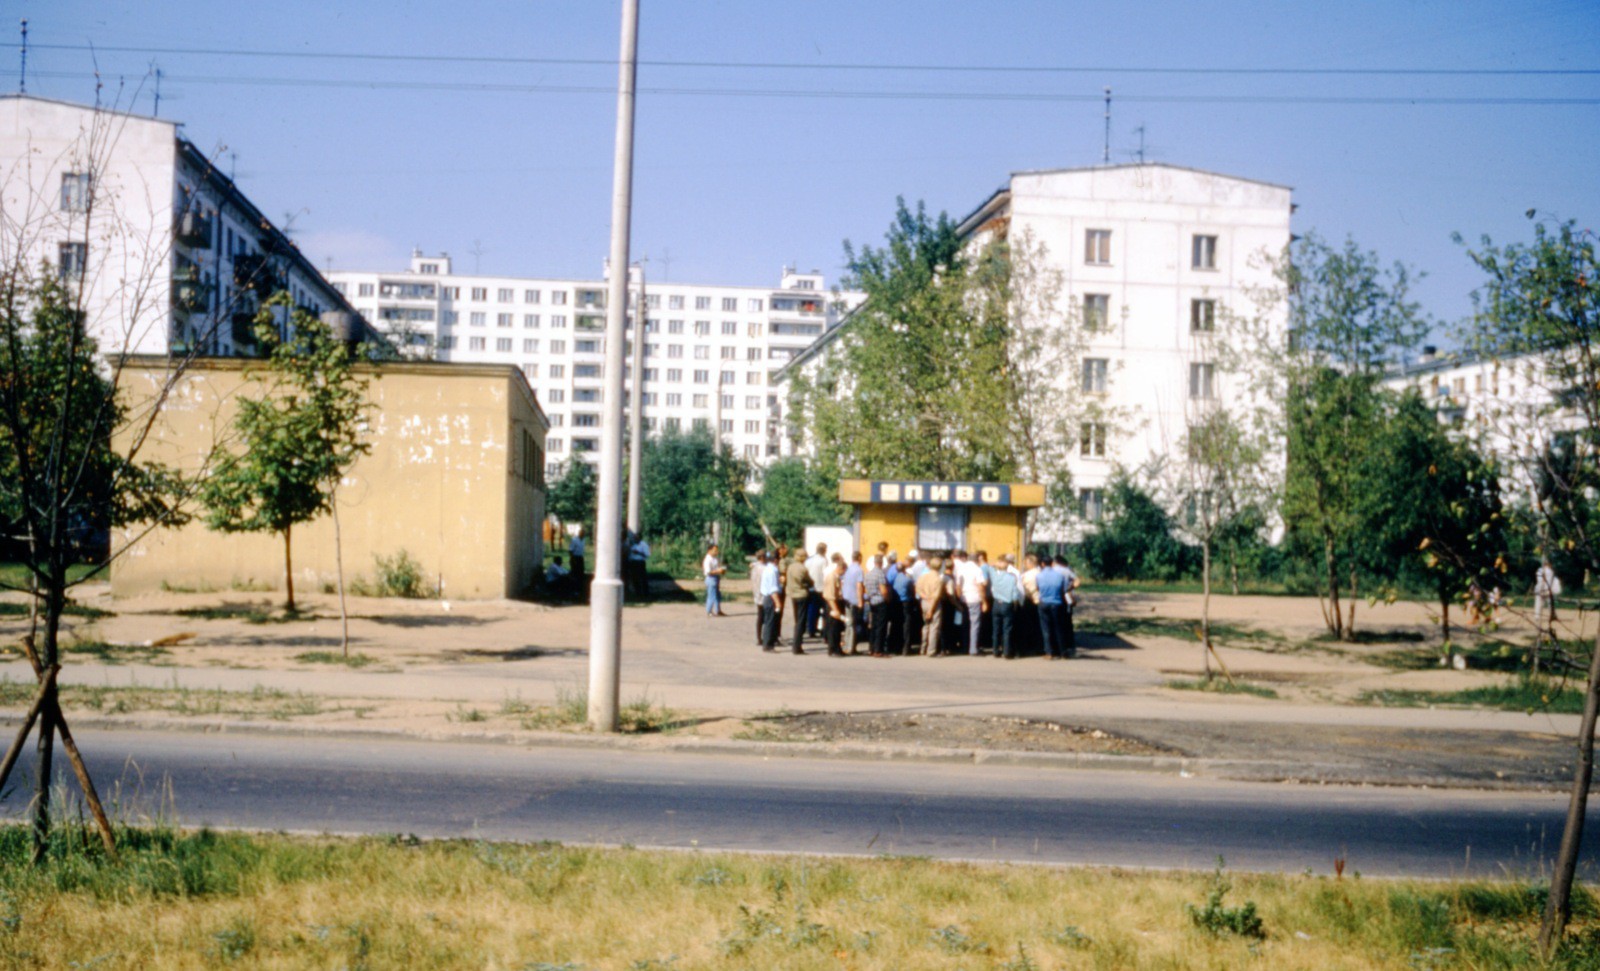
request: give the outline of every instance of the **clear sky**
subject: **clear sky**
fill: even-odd
[[[890,221],[896,195],[964,216],[1016,170],[1096,164],[1102,156],[1102,87],[1114,88],[1112,159],[1145,158],[1294,186],[1297,230],[1356,241],[1428,274],[1417,290],[1428,312],[1447,323],[1465,316],[1477,275],[1450,234],[1526,239],[1528,208],[1595,226],[1600,215],[1600,1],[1122,2],[643,0],[633,253],[649,257],[652,279],[771,285],[785,263],[839,277],[844,241],[877,242]],[[292,214],[293,233],[318,266],[379,269],[402,266],[412,246],[454,254],[458,272],[597,277],[607,251],[620,4],[611,0],[436,1],[23,0],[4,9],[30,19],[29,92],[92,102],[97,63],[107,99],[146,113],[154,108],[153,66],[162,70],[160,115],[175,119],[274,218]],[[0,87],[15,90],[19,53],[14,32],[0,46]]]

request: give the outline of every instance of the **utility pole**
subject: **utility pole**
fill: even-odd
[[[638,264],[639,274],[638,301],[635,313],[635,331],[631,366],[632,382],[630,390],[629,415],[630,421],[629,463],[627,509],[627,529],[636,536],[642,536],[641,519],[642,450],[644,426],[642,414],[643,400],[643,351],[648,318],[648,307],[644,263]]]
[[[598,485],[595,548],[595,573],[591,588],[591,615],[589,685],[587,704],[588,725],[596,731],[615,732],[618,724],[620,674],[622,595],[621,481],[624,345],[626,338],[627,295],[630,242],[634,118],[639,0],[623,0],[616,128],[606,335],[605,383]]]

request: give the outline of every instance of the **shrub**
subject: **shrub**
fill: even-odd
[[[376,591],[377,596],[419,599],[431,596],[436,592],[428,584],[422,566],[403,549],[392,556],[375,555]]]

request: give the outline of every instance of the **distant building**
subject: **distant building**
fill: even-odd
[[[82,287],[87,329],[105,355],[189,353],[227,356],[247,351],[252,343],[252,323],[262,298],[285,289],[297,304],[314,314],[354,310],[253,202],[169,121],[25,95],[0,95],[0,203],[6,216],[4,256],[9,263],[32,267],[47,263],[64,282]]]
[[[1060,320],[1073,313],[1100,323],[1076,368],[1060,376],[1129,418],[1122,427],[1084,425],[1069,465],[1081,516],[1090,522],[1101,518],[1108,483],[1118,468],[1133,472],[1184,439],[1191,405],[1211,398],[1227,401],[1232,392],[1217,373],[1211,338],[1230,310],[1246,316],[1258,313],[1250,292],[1271,287],[1275,281],[1269,261],[1283,253],[1291,241],[1292,190],[1279,185],[1160,163],[1143,163],[1014,173],[1006,183],[960,222],[959,231],[974,245],[1000,234],[1016,239],[1026,234],[1045,247],[1047,264],[1062,275]],[[792,375],[817,368],[850,326],[848,320],[792,363],[778,378],[780,396],[785,398]],[[1287,320],[1281,313],[1269,323],[1272,334],[1286,335]],[[804,450],[803,439],[787,447]]]
[[[448,598],[501,598],[525,593],[542,565],[545,510],[544,441],[548,423],[519,369],[505,366],[393,362],[360,366],[370,378],[367,398],[374,407],[369,426],[370,453],[359,458],[342,478],[337,498],[347,581],[361,575],[373,581],[375,556],[393,557],[403,550],[421,566],[428,586]],[[122,384],[129,407],[139,411],[161,398],[155,424],[140,456],[190,474],[203,468],[220,428],[231,422],[241,396],[259,393],[265,374],[242,359],[208,359],[189,363],[170,388],[172,362],[166,356],[138,356],[123,364]],[[114,545],[128,548],[112,564],[112,589],[119,596],[161,589],[281,588],[285,574],[281,536],[214,532],[199,518],[182,527],[143,533],[140,527],[123,528]],[[317,592],[336,581],[333,520],[326,515],[292,532],[296,588]]]
[[[394,272],[334,271],[328,276],[356,307],[408,354],[450,362],[493,362],[520,366],[548,413],[552,424],[548,447],[551,475],[568,460],[598,461],[602,404],[607,286],[605,279],[482,276],[456,272],[449,255],[427,256],[418,251],[406,269]],[[827,292],[823,275],[785,268],[776,287],[730,286],[647,280],[643,372],[643,417],[647,433],[704,427],[746,460],[763,464],[779,455],[781,425],[771,375],[839,321],[841,311],[859,303],[860,294]],[[631,362],[625,383],[631,387]]]

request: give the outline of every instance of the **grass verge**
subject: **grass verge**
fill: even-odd
[[[1109,616],[1086,620],[1081,628],[1084,633],[1167,637],[1198,642],[1200,626],[1198,621],[1175,620],[1153,617]],[[1271,652],[1284,652],[1296,650],[1296,645],[1279,632],[1225,622],[1212,622],[1211,635],[1214,645]]]
[[[1173,689],[1225,694],[1241,694],[1264,698],[1279,698],[1278,693],[1273,689],[1237,680],[1230,682],[1224,678],[1218,677],[1208,682],[1202,679],[1174,679],[1166,681],[1164,686]]]
[[[106,714],[122,714],[136,712],[158,712],[183,716],[226,716],[250,719],[285,720],[343,710],[337,705],[319,696],[258,686],[249,691],[112,685],[63,685],[60,690],[61,702],[65,710],[89,710]],[[37,690],[36,682],[0,678],[0,708],[25,708],[30,705]]]
[[[1576,684],[1551,679],[1520,677],[1500,684],[1452,691],[1435,691],[1408,689],[1382,689],[1362,692],[1357,698],[1360,703],[1397,707],[1424,707],[1442,705],[1478,707],[1518,711],[1543,711],[1562,714],[1579,714],[1583,711],[1584,693]]]
[[[344,666],[357,669],[367,667],[378,662],[378,658],[362,653],[355,653],[346,655],[336,651],[308,651],[294,655],[294,660],[304,663],[315,664],[326,664]]]
[[[1600,928],[1593,899],[1581,891],[1574,929],[1551,965],[1536,960],[1533,941],[1544,890],[1522,883],[1414,883],[1302,876],[1077,870],[945,863],[913,858],[811,859],[386,838],[336,839],[145,829],[124,829],[120,862],[107,862],[82,827],[66,823],[43,867],[27,865],[28,837],[23,827],[0,828],[0,966],[102,969],[252,967],[591,969],[793,969],[988,968],[1230,969],[1547,968],[1568,971],[1600,964]]]

